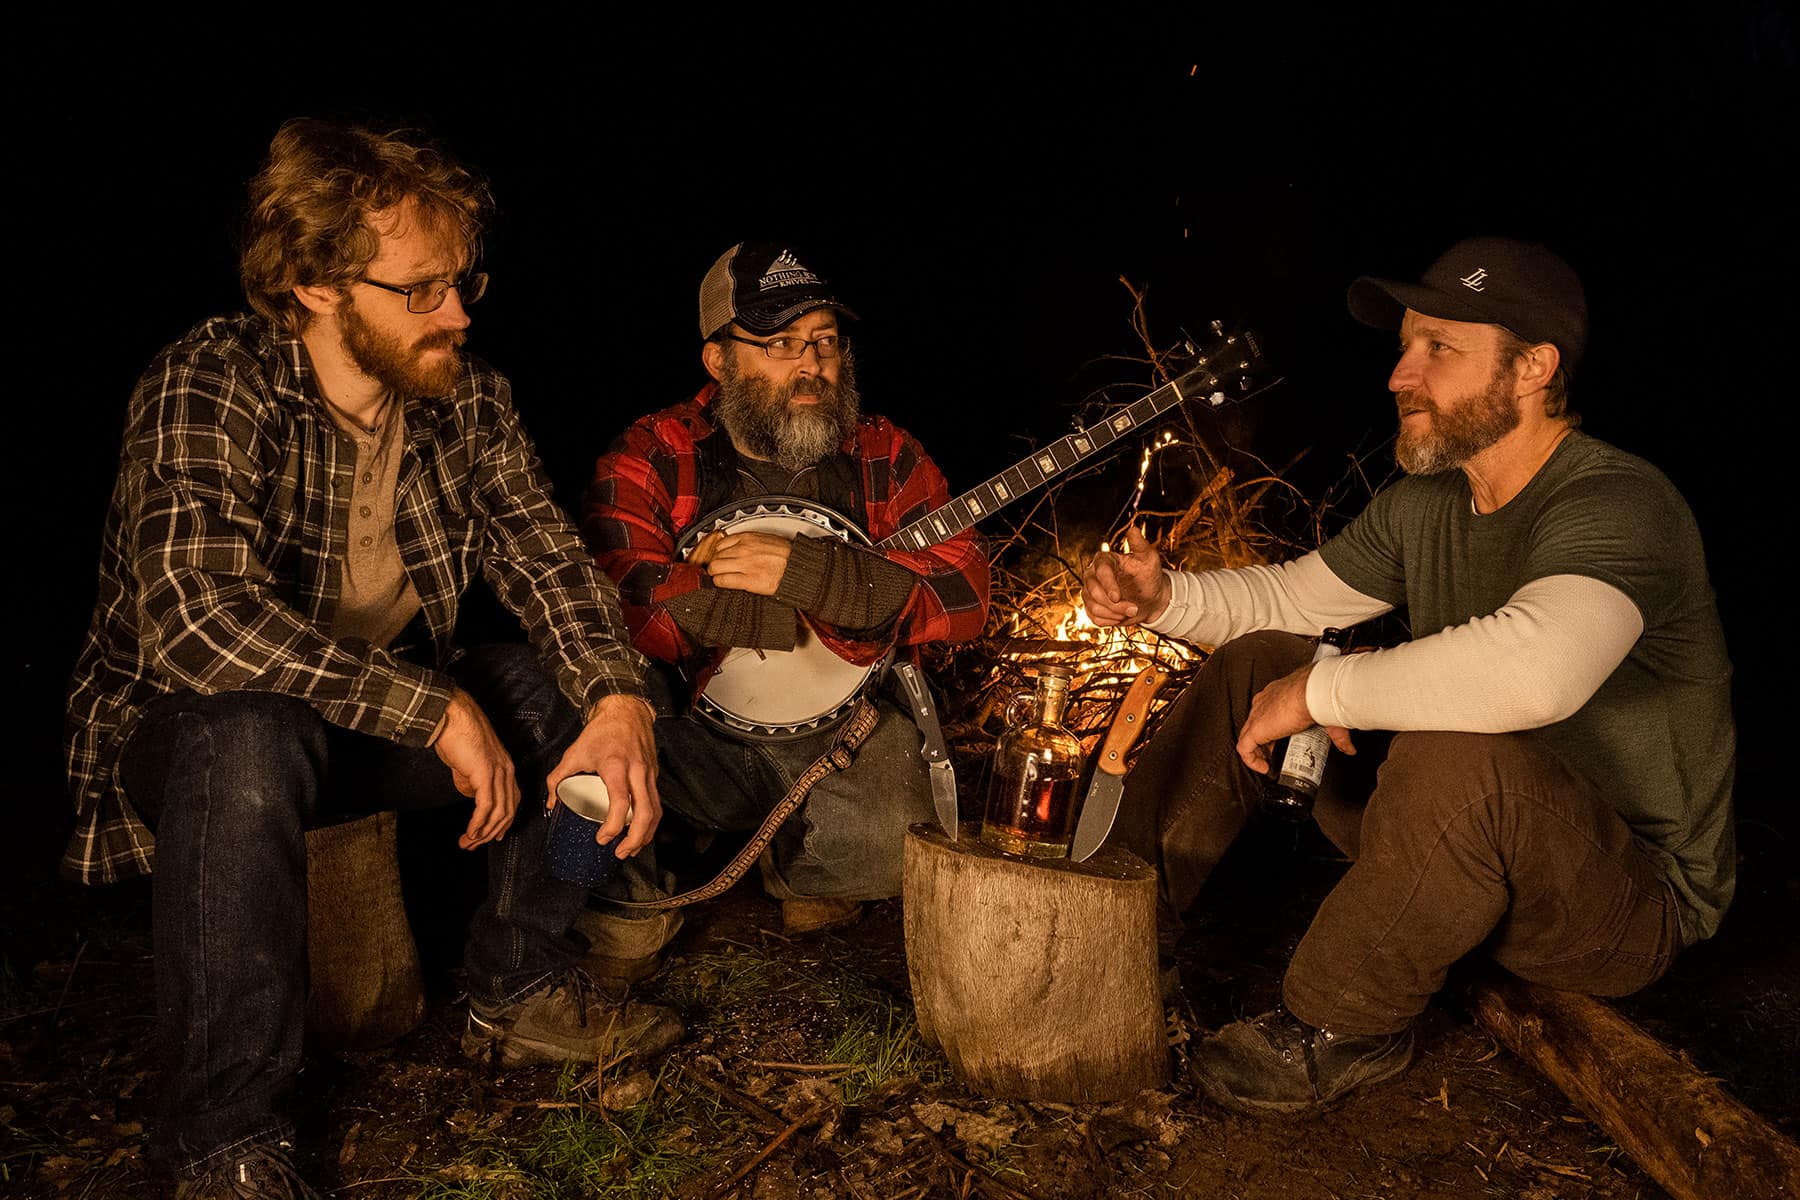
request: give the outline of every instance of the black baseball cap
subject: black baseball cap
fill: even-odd
[[[744,242],[733,247],[720,256],[705,276],[699,292],[699,322],[702,339],[710,338],[734,321],[754,334],[772,335],[805,313],[820,308],[830,307],[853,319],[856,315],[837,297],[826,281],[802,263],[790,247],[776,244]]]
[[[1460,241],[1431,264],[1417,284],[1364,276],[1351,283],[1347,296],[1348,310],[1358,321],[1377,328],[1398,329],[1405,309],[1438,318],[1500,325],[1530,343],[1550,342],[1558,347],[1564,369],[1572,375],[1584,352],[1588,321],[1584,289],[1574,269],[1542,244],[1500,237],[1478,237]]]

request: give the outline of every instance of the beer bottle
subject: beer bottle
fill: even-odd
[[[1270,759],[1273,769],[1265,785],[1265,800],[1269,807],[1289,820],[1300,821],[1310,816],[1316,794],[1322,780],[1331,743],[1328,733],[1322,726],[1316,724],[1293,735],[1275,747]],[[1313,662],[1341,654],[1350,642],[1349,631],[1328,627],[1320,634]]]
[[[1035,690],[1014,696],[1006,709],[1009,725],[995,747],[980,836],[983,843],[1005,854],[1025,858],[1059,858],[1068,856],[1074,830],[1077,802],[1075,790],[1085,755],[1080,740],[1061,723],[1074,672],[1060,663],[1038,667]]]

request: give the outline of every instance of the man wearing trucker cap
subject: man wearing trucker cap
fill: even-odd
[[[649,688],[658,713],[659,788],[664,804],[702,832],[754,831],[816,760],[832,749],[836,734],[830,721],[769,736],[736,734],[695,715],[694,707],[730,647],[783,652],[812,637],[848,663],[877,664],[890,650],[909,660],[924,643],[973,639],[984,627],[989,568],[981,538],[970,529],[930,546],[903,550],[726,527],[684,551],[677,544],[706,515],[776,495],[817,502],[846,517],[875,543],[950,500],[945,479],[914,437],[884,417],[862,413],[846,320],[855,316],[825,279],[791,247],[777,243],[741,243],[717,257],[699,290],[700,360],[709,379],[691,399],[637,420],[600,457],[582,509],[581,530],[600,567],[617,582],[634,645],[653,662]],[[933,818],[933,790],[918,728],[891,698],[878,698],[879,721],[846,768],[822,778],[776,835],[761,863],[764,888],[780,902],[787,933],[813,933],[855,921],[867,901],[899,894],[902,838],[908,824]],[[626,978],[650,969],[674,925],[666,916],[637,921],[608,910],[581,926],[595,944],[597,969]],[[648,863],[637,859],[628,870],[628,887],[639,900]]]
[[[1321,828],[1353,861],[1301,940],[1284,978],[1282,1006],[1207,1037],[1193,1057],[1197,1081],[1214,1100],[1243,1111],[1301,1111],[1402,1071],[1413,1055],[1412,1024],[1458,959],[1478,949],[1521,978],[1592,994],[1625,995],[1659,978],[1680,948],[1714,934],[1734,892],[1733,737],[1727,655],[1693,515],[1669,481],[1649,464],[1578,430],[1567,387],[1586,346],[1586,297],[1575,271],[1544,247],[1502,237],[1460,241],[1413,283],[1363,277],[1349,287],[1349,311],[1361,323],[1399,331],[1399,357],[1388,382],[1399,412],[1395,455],[1405,474],[1319,550],[1279,565],[1194,573],[1167,570],[1141,535],[1089,564],[1084,597],[1096,623],[1135,624],[1217,648],[1167,719],[1128,782],[1117,838],[1162,867],[1166,943],[1257,801],[1273,744],[1317,722],[1343,753],[1354,753],[1352,729],[1394,733],[1366,804],[1333,792],[1330,772],[1313,813]],[[1356,624],[1404,607],[1412,640],[1313,663],[1309,634]]]

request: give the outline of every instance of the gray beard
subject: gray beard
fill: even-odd
[[[792,473],[817,464],[834,451],[860,420],[860,402],[852,359],[847,352],[842,356],[839,380],[835,385],[817,377],[810,381],[818,387],[818,404],[810,406],[789,407],[801,380],[779,386],[762,377],[740,374],[734,359],[727,355],[721,368],[713,407],[718,420],[737,444],[753,456],[774,462]]]
[[[1511,394],[1515,373],[1501,367],[1482,394],[1468,396],[1447,410],[1433,401],[1429,428],[1423,433],[1409,434],[1403,429],[1396,439],[1395,456],[1398,464],[1407,474],[1428,475],[1459,469],[1474,457],[1517,428],[1520,422],[1519,409]],[[1402,411],[1414,394],[1402,393],[1395,398]]]

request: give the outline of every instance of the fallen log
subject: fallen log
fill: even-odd
[[[1025,861],[1003,856],[979,842],[979,822],[967,822],[955,843],[934,823],[913,824],[905,838],[903,864],[903,922],[909,974],[919,1028],[926,1042],[943,1050],[959,1080],[976,1093],[998,1098],[1070,1102],[1115,1100],[1167,1084],[1169,1059],[1157,973],[1154,869],[1126,851],[1107,848],[1081,864],[1062,860]]]
[[[1632,1159],[1676,1200],[1793,1200],[1800,1195],[1800,1148],[1708,1078],[1682,1063],[1663,1045],[1600,999],[1525,982],[1495,969],[1476,979],[1471,989],[1472,1010],[1477,1020],[1509,1049],[1558,1086],[1582,1112],[1599,1124]]]

